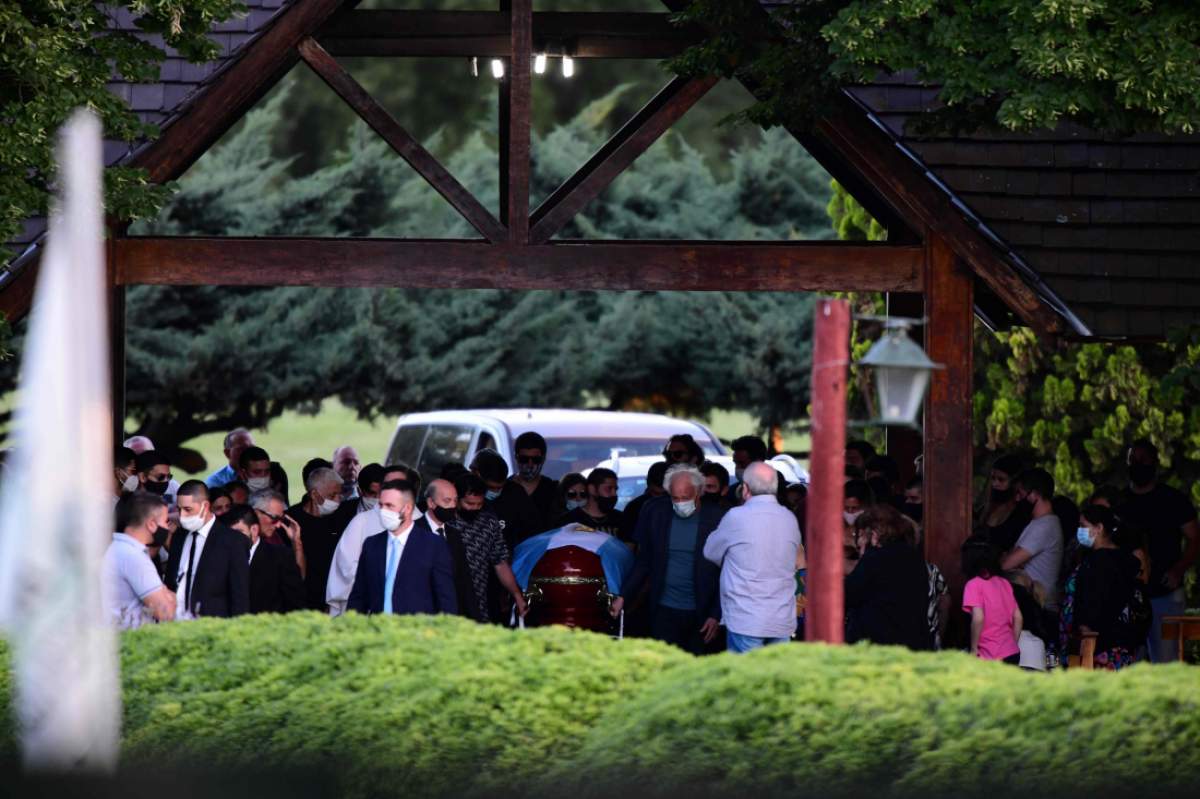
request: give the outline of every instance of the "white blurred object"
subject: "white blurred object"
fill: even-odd
[[[60,194],[53,208],[26,340],[14,427],[18,435],[0,497],[0,618],[13,650],[14,702],[24,765],[31,770],[110,772],[116,768],[121,718],[116,632],[103,615],[99,580],[103,554],[112,537],[112,451],[108,358],[108,338],[102,195],[101,126],[94,114],[77,110],[59,134],[58,167]],[[45,478],[60,471],[64,463],[73,465],[70,486]]]

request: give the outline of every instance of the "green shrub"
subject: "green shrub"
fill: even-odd
[[[350,617],[333,622],[315,613],[166,625],[126,634],[122,640],[125,764],[134,770],[195,767],[230,776],[268,767],[286,774],[325,768],[340,797],[534,795],[568,799],[654,795],[727,796],[816,795],[824,799],[871,791],[882,796],[1129,794],[1151,785],[1156,796],[1195,787],[1200,770],[1200,673],[1186,666],[1137,667],[1121,673],[1032,674],[954,654],[922,654],[872,647],[779,646],[747,655],[694,658],[661,644],[552,629],[511,632],[451,618]],[[8,718],[9,677],[0,675],[0,722]]]

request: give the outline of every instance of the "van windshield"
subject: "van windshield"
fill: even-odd
[[[542,472],[546,476],[557,480],[567,473],[580,472],[595,467],[599,462],[616,457],[651,456],[661,455],[666,438],[557,437],[547,437],[548,454]],[[719,454],[712,442],[706,439],[698,439],[698,443],[707,455]]]

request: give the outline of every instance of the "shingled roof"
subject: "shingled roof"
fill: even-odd
[[[926,167],[930,178],[939,182],[995,237],[995,244],[1032,270],[1067,306],[1086,330],[1076,327],[1076,335],[1101,338],[1159,338],[1176,326],[1200,322],[1200,136],[1143,135],[1116,140],[1067,122],[1052,131],[1020,135],[1002,131],[982,131],[970,136],[921,138],[912,132],[914,117],[936,106],[936,90],[902,74],[851,91],[902,147],[911,151]]]
[[[971,225],[979,238],[998,254],[1060,319],[1067,334],[1080,338],[1159,338],[1178,325],[1200,322],[1200,137],[1141,136],[1115,141],[1067,123],[1052,132],[1028,135],[984,131],[969,136],[922,138],[914,134],[911,121],[936,103],[936,90],[902,74],[850,91],[866,123],[883,131],[915,166],[922,179],[936,186]],[[221,58],[206,65],[190,65],[169,50],[158,83],[145,85],[111,84],[111,89],[125,98],[143,119],[167,126],[186,118],[189,107],[247,48],[247,44],[269,27],[280,8],[302,0],[248,0],[248,14],[215,27],[212,37],[221,48]],[[976,309],[996,323],[1004,311],[979,280]],[[105,151],[108,164],[135,159],[139,148],[109,141]],[[16,270],[34,255],[29,252],[0,277],[0,290],[7,289]],[[113,24],[132,31],[132,18],[118,11]],[[41,223],[36,220],[26,228],[27,241],[41,233]],[[821,153],[815,153],[835,175],[841,176]]]

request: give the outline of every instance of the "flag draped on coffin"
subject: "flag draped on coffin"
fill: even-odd
[[[634,557],[630,550],[616,538],[606,533],[577,529],[578,525],[572,524],[558,529],[545,532],[525,540],[518,544],[513,554],[512,568],[518,584],[523,590],[527,589],[530,576],[537,563],[548,550],[569,546],[576,546],[600,556],[608,590],[615,594],[620,593],[624,579],[633,568]]]
[[[101,124],[91,113],[78,110],[60,133],[58,158],[59,197],[53,208],[26,339],[14,428],[16,441],[0,491],[0,618],[12,651],[15,686],[14,702],[24,762],[29,769],[109,771],[116,765],[121,714],[115,633],[102,614],[99,575],[104,552],[112,534],[112,457],[102,205]],[[71,480],[48,479],[68,465]]]

